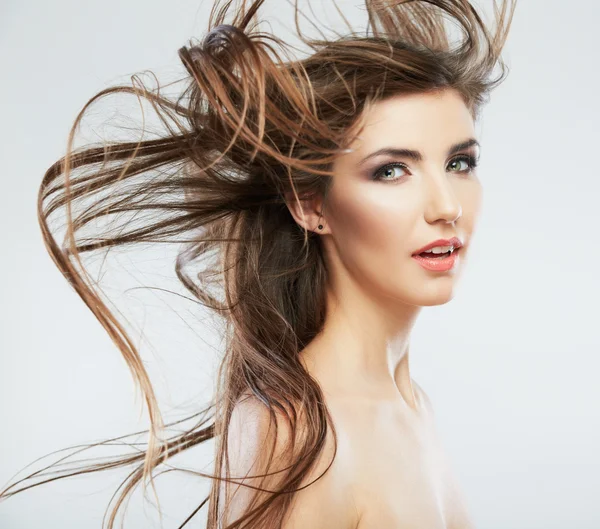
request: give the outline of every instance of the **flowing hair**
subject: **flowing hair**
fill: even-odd
[[[258,12],[265,0],[215,0],[203,40],[181,47],[177,52],[186,70],[185,89],[174,99],[135,83],[103,89],[88,101],[77,116],[68,138],[66,154],[46,170],[38,192],[38,218],[46,248],[60,271],[102,325],[123,356],[144,399],[150,422],[147,449],[70,470],[15,489],[19,483],[51,474],[37,471],[3,489],[0,500],[36,486],[74,475],[123,467],[133,467],[110,501],[116,500],[106,526],[112,529],[120,507],[139,483],[153,482],[153,471],[174,455],[209,440],[215,439],[215,473],[197,473],[212,480],[209,495],[180,523],[183,528],[208,501],[208,529],[221,528],[223,483],[236,483],[264,493],[248,504],[243,515],[223,528],[280,528],[295,492],[312,484],[305,482],[324,447],[327,431],[335,431],[319,385],[300,362],[299,354],[321,330],[324,322],[327,273],[320,234],[298,226],[289,210],[292,202],[326,194],[332,183],[332,161],[355,139],[364,111],[372,104],[394,95],[456,89],[474,117],[509,72],[501,56],[517,0],[492,1],[496,31],[490,31],[476,7],[468,0],[365,0],[366,30],[356,32],[335,5],[348,26],[348,33],[308,38],[301,30],[297,0],[293,1],[295,29],[305,49],[293,54],[294,47],[260,28]],[[188,234],[174,264],[176,276],[193,297],[220,317],[226,343],[210,405],[191,416],[193,426],[176,436],[160,437],[165,426],[148,372],[130,336],[102,298],[102,291],[84,267],[80,254],[142,243],[180,242]],[[269,486],[247,485],[229,473],[228,436],[233,412],[247,398],[266,411],[275,425],[275,436],[262,447],[269,461],[260,477],[268,477],[280,427],[290,432],[284,468],[279,468]],[[102,97],[121,92],[149,102],[167,131],[162,137],[137,141],[110,141],[73,148],[75,133],[89,107]],[[62,243],[50,230],[50,218],[60,212],[67,220]],[[450,28],[460,29],[460,38],[452,42]],[[107,445],[129,436],[99,442]],[[184,271],[193,263],[194,274]]]

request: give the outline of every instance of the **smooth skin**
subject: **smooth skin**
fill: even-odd
[[[342,529],[473,529],[466,507],[437,434],[430,399],[410,375],[409,358],[410,334],[422,307],[445,304],[452,299],[464,264],[482,201],[482,185],[464,155],[479,156],[478,143],[449,154],[452,146],[476,139],[473,117],[458,93],[450,88],[433,93],[396,96],[374,104],[364,112],[361,135],[334,164],[334,181],[325,203],[318,199],[300,202],[289,200],[290,211],[299,224],[322,235],[330,278],[327,296],[327,312],[323,331],[300,353],[301,361],[321,386],[335,425],[338,439],[337,457],[328,472],[311,486],[297,493],[285,529],[313,528]],[[258,404],[248,401],[235,410],[229,439],[232,452],[239,454],[234,472],[244,472],[264,441],[268,420]],[[464,241],[455,268],[445,273],[425,270],[410,255],[433,240],[455,236]],[[333,440],[330,432],[327,446],[309,480],[318,477],[332,460]],[[419,150],[421,161],[406,156],[382,154],[364,159],[382,148]],[[255,432],[254,443],[248,441],[249,432]]]

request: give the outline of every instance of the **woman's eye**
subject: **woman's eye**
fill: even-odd
[[[375,171],[372,176],[372,180],[385,181],[395,181],[401,179],[404,175],[401,173],[406,170],[407,166],[401,163],[395,162],[384,165]],[[471,155],[462,155],[453,159],[448,166],[451,172],[466,173],[471,173],[478,164],[478,159]]]
[[[450,162],[449,167],[453,166],[460,167],[460,162],[464,162],[463,169],[459,169],[455,172],[470,172],[478,165],[478,160],[474,156],[470,155],[464,155],[457,157]]]
[[[373,180],[386,180],[386,181],[399,179],[402,175],[397,170],[403,170],[407,167],[402,164],[396,163],[390,163],[392,164],[387,164],[377,170],[373,175]]]

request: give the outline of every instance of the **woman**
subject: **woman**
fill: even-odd
[[[121,350],[145,396],[151,420],[148,450],[81,468],[80,473],[137,464],[107,521],[112,529],[118,509],[136,484],[152,477],[152,471],[175,453],[215,438],[216,461],[210,496],[178,526],[183,528],[208,500],[208,528],[392,528],[465,529],[473,526],[437,440],[430,401],[409,373],[409,336],[421,307],[449,302],[465,264],[480,205],[481,189],[476,170],[480,150],[474,126],[489,93],[505,78],[507,70],[500,56],[512,19],[514,2],[493,3],[497,30],[491,34],[475,7],[465,0],[407,1],[366,1],[368,30],[330,39],[310,39],[297,32],[311,52],[304,58],[293,58],[284,42],[254,26],[262,0],[236,6],[231,2],[216,2],[204,41],[178,50],[189,75],[186,89],[175,102],[146,88],[119,86],[99,93],[83,108],[72,129],[66,155],[47,170],[39,192],[39,217],[47,247],[54,261]],[[191,429],[166,441],[159,436],[164,426],[148,375],[132,340],[104,302],[79,257],[85,252],[139,242],[179,240],[183,234],[188,244],[175,263],[177,275],[193,295],[224,318],[226,345],[214,400]],[[92,146],[72,151],[74,133],[88,106],[98,98],[121,91],[152,101],[169,132],[159,139]],[[67,212],[67,231],[63,248],[49,229],[49,219],[56,210]],[[447,19],[463,30],[459,44],[451,43]],[[2,492],[4,498],[51,479],[13,490],[15,483]],[[77,236],[93,222],[97,233]]]

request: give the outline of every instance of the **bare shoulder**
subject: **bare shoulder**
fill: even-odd
[[[468,506],[460,484],[457,479],[453,465],[450,460],[447,452],[437,436],[437,427],[436,432],[437,446],[439,450],[438,469],[440,473],[443,484],[445,503],[448,506],[445,512],[447,527],[450,529],[475,529],[468,512]],[[434,419],[434,413],[432,404],[426,392],[413,380],[413,385],[415,392],[422,403],[430,419]]]
[[[426,411],[428,415],[432,416],[434,412],[433,407],[431,401],[429,397],[423,388],[413,379],[411,379],[414,390],[420,406]]]
[[[236,403],[231,416],[227,438],[227,447],[229,463],[229,475],[243,484],[222,484],[220,499],[220,517],[228,523],[240,518],[248,509],[269,498],[273,493],[257,491],[250,487],[259,487],[268,491],[278,490],[284,483],[284,478],[289,475],[287,471],[277,472],[288,467],[298,459],[298,450],[302,432],[293,432],[283,412],[277,411],[272,414],[268,407],[254,396],[245,396]],[[352,497],[351,480],[346,476],[344,463],[337,455],[327,472],[319,478],[330,464],[333,456],[333,439],[328,431],[325,447],[309,473],[300,485],[303,489],[293,494],[283,529],[298,529],[308,527],[316,529],[354,529],[358,522]],[[281,505],[287,504],[283,496]],[[268,473],[272,475],[259,476]]]

